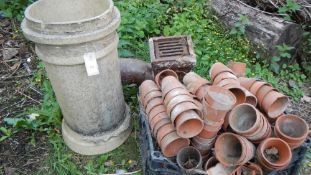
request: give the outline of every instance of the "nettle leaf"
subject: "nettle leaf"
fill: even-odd
[[[276,63],[271,63],[271,65],[270,66],[272,71],[278,74],[280,69],[280,66]]]
[[[274,58],[273,56],[271,60],[272,62],[276,62],[280,61],[280,57],[279,57],[274,56]]]

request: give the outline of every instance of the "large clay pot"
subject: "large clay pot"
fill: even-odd
[[[287,107],[289,103],[289,101],[288,97],[278,92],[274,91],[270,91],[264,98],[262,102],[262,107],[265,112],[268,116],[269,118],[274,119],[281,115],[285,110]]]
[[[295,115],[287,114],[289,115],[283,115],[278,118],[275,123],[274,131],[276,136],[287,142],[292,149],[296,148],[303,144],[308,135],[309,131],[309,126],[305,120]]]
[[[244,91],[240,85],[236,84],[227,84],[229,85],[225,85],[224,88],[229,90],[233,93],[236,98],[236,102],[235,105],[237,105],[245,102],[246,100],[246,95]]]
[[[181,137],[185,138],[189,138],[193,137],[197,135],[202,131],[203,127],[204,126],[203,121],[199,116],[194,110],[187,110],[179,115],[176,120],[175,122],[176,126],[177,134]]]

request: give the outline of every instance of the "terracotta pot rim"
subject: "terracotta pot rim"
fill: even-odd
[[[250,88],[257,80],[254,78],[239,77],[238,80],[239,81],[241,86],[242,86],[246,89],[249,90]]]
[[[149,93],[148,93],[142,101],[142,102],[144,106],[145,107],[146,107],[150,100],[154,99],[155,98],[162,97],[162,92],[160,91],[153,91]]]
[[[267,86],[272,86],[266,82],[262,81],[256,81],[250,86],[250,90],[249,90],[253,95],[257,96],[258,91],[264,86],[266,85]]]
[[[142,98],[144,99],[146,95],[152,91],[157,91],[161,90],[159,88],[154,81],[150,80],[145,80],[139,87],[139,91]]]
[[[222,72],[218,74],[213,81],[213,84],[217,84],[221,81],[225,79],[233,79],[237,81],[238,79],[235,75],[230,72]]]
[[[291,150],[289,146],[286,142],[279,138],[268,138],[264,140],[263,140],[258,147],[259,151],[260,154],[259,154],[263,161],[264,162],[273,167],[283,167],[288,165],[291,160],[292,156],[292,154]],[[266,147],[265,145],[268,144],[266,143],[271,141],[275,141],[279,142],[276,146],[277,148],[281,144],[286,147],[287,153],[287,160],[281,163],[275,163],[271,162],[266,158],[264,154],[264,149],[265,151]]]
[[[154,117],[160,113],[162,112],[166,112],[166,109],[164,105],[160,105],[158,106],[157,106],[152,109],[151,110],[149,114],[147,115],[148,117],[148,122],[150,120],[151,121],[153,117]],[[154,110],[159,110],[157,111],[152,115],[151,115]]]
[[[234,105],[236,102],[236,98],[234,94],[228,90],[224,88],[216,86],[210,86],[206,93],[205,97],[204,97],[207,103],[208,104],[213,108],[217,110],[227,111],[231,109]],[[229,98],[231,102],[224,103],[223,100],[218,98],[220,97],[212,95],[217,93],[220,94],[225,95]]]
[[[169,121],[169,119],[168,115],[164,112],[158,114],[154,117],[153,117],[149,124],[150,124],[151,129],[153,132],[154,127],[156,124],[157,123],[162,120],[164,119],[168,119]]]
[[[218,161],[215,156],[213,156],[209,158],[204,165],[204,170],[207,171],[209,167],[208,166],[209,164],[214,163],[214,161],[218,162]]]
[[[237,81],[239,80],[231,79],[225,79],[221,80],[218,84],[214,84],[221,87],[224,87],[228,85],[239,85],[241,84]]]
[[[192,97],[188,95],[180,95],[176,96],[171,99],[167,99],[167,103],[165,105],[167,108],[167,112],[170,113],[171,113],[172,109],[174,109],[174,107],[181,103],[185,102],[189,102],[194,103],[194,101]]]
[[[262,103],[264,99],[268,94],[269,93],[272,91],[277,91],[274,87],[265,85],[261,87],[258,91],[256,97],[257,97],[259,102],[259,105],[262,109]],[[264,93],[261,91],[265,89],[262,88],[266,88],[269,90],[265,90]],[[261,94],[262,92],[263,94]]]
[[[239,133],[241,135],[245,134],[249,134],[253,133],[259,129],[259,126],[261,118],[260,112],[252,105],[246,103],[242,103],[234,107],[231,111],[229,115],[229,124],[231,128],[234,132]],[[244,130],[244,131],[237,128],[233,123],[233,118],[235,117],[237,110],[240,110],[242,108],[248,108],[255,113],[256,117],[256,119],[252,126],[246,130]],[[239,117],[238,115],[237,117]]]
[[[170,114],[170,115],[171,120],[174,124],[176,119],[182,112],[189,110],[195,110],[200,117],[202,116],[202,115],[199,109],[194,103],[190,102],[186,102],[188,101],[180,103],[173,108],[169,114]]]
[[[177,78],[178,80],[178,76],[177,73],[170,69],[166,69],[164,70],[163,70],[158,73],[157,74],[155,77],[155,81],[158,86],[161,87],[161,83],[163,78],[167,76],[172,76]],[[164,75],[165,75],[164,77],[160,77]]]
[[[158,122],[155,124],[153,128],[151,126],[152,130],[153,135],[154,133],[155,138],[156,138],[158,131],[161,127],[172,122],[170,120],[169,118],[166,119],[162,119]]]
[[[162,98],[152,98],[154,99],[150,100],[145,109],[146,112],[148,116],[149,115],[151,110],[155,107],[158,106],[163,105],[163,101]]]
[[[224,64],[220,62],[215,62],[217,63],[214,63],[211,67],[209,71],[209,74],[212,80],[214,80],[215,77],[220,73],[226,71],[231,72],[233,74],[235,73],[225,65]],[[218,69],[215,69],[216,68]]]
[[[177,133],[180,137],[186,138],[190,138],[195,136],[199,134],[202,130],[204,126],[203,123],[203,121],[195,111],[192,111],[191,114],[186,111],[184,111],[177,117],[175,121]],[[190,121],[195,122],[195,128],[194,126],[190,128],[191,129],[190,133],[186,134],[183,133],[183,131],[187,130],[189,131],[189,126],[188,126]]]
[[[308,137],[309,131],[309,126],[305,120],[300,117],[296,115],[290,114],[286,114],[288,115],[283,115],[279,117],[278,118],[275,123],[275,129],[281,136],[282,137],[295,142],[297,141],[298,142],[302,140],[304,140]],[[280,127],[281,125],[282,120],[284,120],[285,119],[291,119],[299,122],[301,127],[305,127],[304,128],[305,131],[303,135],[299,137],[295,137],[289,136],[282,131]]]
[[[176,131],[174,127],[171,123],[169,123],[165,125],[160,128],[159,129],[157,133],[157,134],[156,138],[158,143],[161,143],[162,139],[167,135],[173,132],[177,132]]]

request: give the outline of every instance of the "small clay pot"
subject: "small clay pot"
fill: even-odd
[[[198,115],[199,113],[199,116],[202,116],[201,111],[199,109],[194,103],[190,102],[184,102],[180,103],[173,108],[169,114],[170,114],[171,121],[174,123],[175,123],[175,119],[182,113],[189,110],[195,110]]]
[[[206,171],[212,167],[213,167],[218,163],[220,162],[216,159],[217,158],[213,156],[209,158],[204,165],[204,170]]]
[[[232,108],[236,102],[236,98],[233,93],[232,93],[228,90],[224,88],[216,86],[210,86],[207,90],[205,97],[206,102],[213,108],[217,110],[220,110],[227,111],[231,109],[233,109]]]
[[[193,72],[188,72],[190,73],[187,73],[183,79],[183,81],[189,91],[193,94],[195,94],[198,89],[202,86],[206,85],[210,85],[211,83],[207,80],[203,78],[197,74]]]
[[[245,103],[247,103],[253,105],[255,108],[257,106],[258,100],[257,102],[257,97],[250,92],[248,90],[241,86],[245,93],[246,97],[246,99]]]
[[[194,110],[189,110],[182,113],[177,117],[175,121],[177,133],[180,137],[186,138],[190,138],[195,136],[199,134],[202,130],[204,126],[203,121],[199,116]]]
[[[292,153],[290,148],[288,144],[284,141],[279,138],[268,138],[264,140],[263,140],[258,147],[256,153],[258,162],[267,170],[271,170],[269,171],[275,170],[279,170],[286,167],[290,162],[292,157]],[[267,149],[272,149],[270,148],[275,148],[278,152],[278,159],[277,159],[273,161],[268,158],[265,153],[266,148]]]
[[[142,102],[144,106],[145,107],[146,107],[150,100],[151,100],[155,98],[161,98],[162,96],[162,92],[160,91],[153,91],[149,93],[148,92],[148,96],[147,94],[143,100],[142,98]]]
[[[221,134],[216,140],[215,145],[215,155],[218,161],[222,163],[223,165],[228,166],[233,166],[242,165],[244,164],[254,157],[255,151],[255,147],[253,144],[243,137],[229,132]]]
[[[188,147],[182,148],[178,153],[176,159],[176,161],[178,165],[183,171],[187,171],[195,169],[201,169],[202,165],[202,157],[200,151],[195,148],[190,146]],[[189,160],[192,160],[192,162],[189,162]]]
[[[213,64],[210,69],[210,72],[209,73],[212,80],[214,80],[218,74],[222,73],[223,72],[229,72],[233,74],[234,74],[234,72],[222,63],[218,62],[214,64]]]
[[[287,115],[283,115],[281,116],[276,120],[274,129],[276,136],[287,142],[292,149],[296,148],[303,144],[305,140],[308,136],[309,130],[309,126],[305,120],[295,115],[289,114]]]
[[[216,136],[210,139],[205,139],[198,136],[196,136],[191,139],[191,144],[200,151],[202,155],[208,154],[212,148],[216,139]]]
[[[254,171],[256,173],[253,175],[263,175],[263,171],[259,165],[254,163],[248,162],[242,166],[250,169]],[[242,172],[241,175],[244,175]]]
[[[152,130],[153,133],[155,137],[156,138],[158,131],[161,127],[172,122],[170,120],[169,118],[165,118],[161,120],[155,124]]]
[[[163,101],[162,98],[161,98],[157,97],[159,98],[154,98],[151,100],[149,102],[146,107],[145,112],[146,110],[147,115],[149,115],[151,110],[155,107],[161,105],[163,105]]]
[[[147,94],[153,91],[160,91],[159,87],[158,87],[154,81],[150,80],[145,80],[140,86],[139,88],[139,92],[142,99],[144,99]]]
[[[205,101],[205,99],[202,100],[203,108],[203,119],[210,122],[218,122],[223,121],[228,111],[229,110],[218,110],[214,108]]]
[[[238,62],[230,61],[227,66],[234,72],[237,77],[245,77],[246,73],[246,64],[241,62]]]
[[[183,84],[180,83],[178,79],[175,79],[177,78],[172,76],[168,76],[164,78],[163,77],[161,86],[162,94],[162,95],[165,99],[166,94],[170,92],[172,90],[178,88],[182,88],[186,89]]]
[[[231,110],[229,118],[229,124],[232,130],[240,135],[247,134],[252,134],[259,129],[261,129],[259,126],[261,118],[260,112],[253,106],[245,103],[243,104],[238,105]]]
[[[248,90],[250,90],[250,88],[257,80],[255,78],[251,78],[239,77],[238,80],[239,81],[241,86],[242,86]]]
[[[251,86],[249,91],[254,95],[256,96],[258,91],[262,86],[266,85],[267,86],[271,86],[267,83],[262,81],[257,81]]]
[[[246,95],[241,86],[236,84],[230,84],[225,86],[224,87],[224,88],[229,90],[233,93],[236,98],[236,101],[235,106],[239,104],[241,104],[245,102],[246,100]]]
[[[273,91],[277,91],[276,89],[271,86],[265,85],[261,87],[257,92],[256,96],[258,100],[258,103],[261,108],[262,104],[264,98],[269,92]]]
[[[174,89],[170,91],[170,92],[166,94],[165,98],[163,98],[164,100],[164,104],[166,104],[172,99],[177,96],[182,95],[186,95],[190,96],[192,95],[188,92],[189,91],[183,88],[176,88],[178,89]]]
[[[174,127],[170,122],[169,124],[167,124],[163,126],[160,128],[159,129],[157,133],[156,138],[158,143],[161,143],[161,140],[168,134],[173,132],[177,132],[176,131]]]
[[[287,107],[289,103],[289,98],[284,95],[278,92],[274,91],[270,91],[264,98],[262,102],[262,107],[264,111],[265,111],[269,118],[273,119],[279,116],[284,112]]]
[[[185,147],[189,146],[190,142],[190,140],[185,138],[180,138],[182,137],[178,136],[176,132],[173,132],[168,134],[163,138],[162,139],[160,143],[161,150],[164,156],[168,157],[172,157],[176,156],[179,151],[180,150]]]
[[[183,102],[189,102],[194,103],[194,101],[192,97],[188,95],[178,95],[171,99],[166,98],[166,102],[165,104],[167,108],[168,113],[171,113],[171,110],[177,105]]]
[[[177,79],[178,79],[178,75],[172,70],[170,69],[166,69],[164,70],[163,70],[156,75],[155,77],[155,81],[158,86],[161,87],[161,83],[163,78],[167,76],[172,76],[176,78]]]
[[[148,116],[147,114],[148,118],[149,124],[153,118],[157,115],[162,112],[166,112],[166,109],[164,105],[160,105],[158,106],[157,106],[152,109],[151,110],[149,114]]]
[[[238,80],[236,76],[233,74],[229,72],[223,72],[219,74],[218,74],[215,78],[213,82],[213,85],[217,85],[218,84],[223,80],[228,79],[232,79],[237,81]]]
[[[149,122],[151,130],[153,130],[155,125],[160,121],[164,119],[169,119],[169,117],[166,112],[163,112],[158,114],[154,117],[153,118],[150,122],[150,124]]]

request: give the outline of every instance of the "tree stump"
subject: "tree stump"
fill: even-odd
[[[275,46],[279,45],[284,43],[295,48],[293,52],[297,49],[301,39],[302,35],[302,28],[298,24],[291,22],[285,20],[279,16],[274,14],[265,12],[250,6],[238,0],[212,0],[211,6],[213,10],[219,18],[224,24],[230,28],[234,26],[235,23],[239,21],[239,15],[246,15],[252,24],[246,27],[245,33],[248,39],[256,46],[264,49],[262,53],[269,58],[277,54],[277,50]]]

